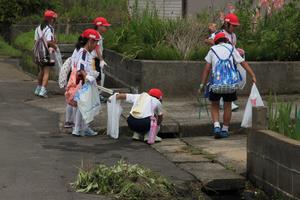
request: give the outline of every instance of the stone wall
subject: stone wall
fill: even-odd
[[[111,66],[109,70],[110,74],[139,91],[145,91],[152,87],[158,87],[162,89],[166,95],[171,97],[190,96],[195,95],[199,86],[201,73],[205,63],[196,61],[167,61],[145,60],[124,60],[120,54],[110,50],[106,50],[105,55],[106,59]],[[300,62],[248,62],[256,74],[258,80],[257,84],[259,91],[263,94],[267,94],[271,91],[277,94],[289,94],[300,93]],[[249,94],[252,86],[250,77],[248,77],[247,84],[243,90],[238,92],[241,94],[246,95]]]
[[[253,131],[248,135],[247,156],[247,174],[249,179],[258,186],[268,193],[272,194],[281,193],[285,197],[293,199],[300,199],[300,142],[288,138],[271,131],[263,130],[265,131]]]
[[[260,129],[266,129],[267,113],[266,108],[262,107],[263,108],[253,108],[253,121],[254,129],[252,129],[248,135],[247,146],[247,177],[257,186],[263,189],[267,194],[274,195],[281,197],[280,199],[300,199],[300,141],[294,140],[269,130],[257,130]]]

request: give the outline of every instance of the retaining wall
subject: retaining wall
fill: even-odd
[[[267,115],[266,109],[259,109],[253,108],[253,123],[254,129],[252,129],[248,135],[247,146],[247,176],[255,185],[263,189],[267,193],[281,198],[279,199],[300,199],[300,141],[294,140],[272,131],[266,130],[257,130],[266,127]]]
[[[202,70],[205,64],[204,62],[192,61],[168,61],[146,60],[124,60],[122,55],[110,50],[105,50],[105,58],[111,66],[109,72],[115,77],[140,91],[145,91],[152,87],[158,87],[162,89],[166,95],[171,97],[192,96],[196,94],[200,83],[200,78]],[[267,94],[271,91],[276,92],[276,94],[289,94],[300,93],[300,62],[249,62],[250,66],[252,67],[256,74],[258,82],[257,85],[262,94]],[[246,86],[243,91],[239,91],[240,94],[249,95],[251,88],[251,81],[249,76]]]

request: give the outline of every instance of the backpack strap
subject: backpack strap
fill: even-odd
[[[229,48],[224,45],[220,45],[226,48],[230,53],[229,57],[228,57],[229,59],[232,55],[234,50],[234,47],[232,47],[232,49]]]
[[[212,47],[211,49],[212,51],[216,56],[219,60],[222,60],[218,55]]]

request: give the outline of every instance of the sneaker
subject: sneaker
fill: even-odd
[[[38,96],[45,98],[49,97],[47,95],[47,89],[45,87],[41,87],[40,91],[39,92]]]
[[[134,140],[138,140],[138,141],[142,140],[142,138],[141,134],[140,134],[136,132],[134,132],[132,138]]]
[[[216,127],[213,128],[213,133],[216,134],[220,133],[221,132],[221,128],[216,126]]]
[[[234,111],[235,111],[239,109],[239,106],[237,105],[233,102],[232,101],[232,106],[231,110]]]
[[[74,123],[72,122],[65,122],[64,127],[65,128],[72,128],[74,125]]]
[[[229,132],[227,131],[222,131],[217,134],[215,136],[216,139],[226,138],[229,137]]]
[[[89,127],[84,130],[84,135],[87,136],[94,136],[98,135],[98,133],[94,131],[90,128]]]
[[[157,136],[156,135],[155,142],[161,142],[162,140],[162,138]],[[145,134],[144,138],[144,142],[147,142],[148,140],[148,134],[149,133]]]
[[[81,132],[76,130],[73,130],[72,133],[73,136],[79,137],[83,136]]]
[[[37,86],[34,92],[34,94],[38,96],[41,89],[41,86]]]

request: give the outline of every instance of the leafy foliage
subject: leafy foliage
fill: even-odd
[[[268,101],[268,121],[269,129],[282,134],[288,137],[295,139],[300,140],[300,108],[298,109],[297,105],[295,105],[294,112],[294,117],[292,117],[293,103],[289,102],[279,102],[276,96],[274,97],[273,98],[270,94]]]
[[[11,46],[6,42],[5,42],[3,38],[0,37],[0,55],[15,57],[20,57],[21,55],[21,51],[18,50]]]
[[[241,21],[242,26],[237,30],[237,34],[239,38],[238,46],[246,50],[246,55],[248,60],[300,60],[300,39],[298,36],[298,31],[300,27],[299,20],[300,22],[300,10],[298,5],[300,2],[299,0],[294,0],[285,5],[282,9],[275,12],[270,15],[266,15],[258,21],[256,31],[252,32],[252,26],[251,21],[254,14],[254,10],[248,8],[251,8],[251,0],[246,0],[248,1],[243,1],[244,3],[238,7],[238,15]]]
[[[174,186],[170,183],[164,178],[157,175],[148,169],[141,167],[138,165],[131,165],[123,161],[119,161],[117,164],[111,167],[108,167],[104,165],[99,165],[92,169],[80,169],[77,179],[72,185],[75,188],[77,192],[90,193],[95,193],[105,195],[112,195],[115,199],[130,200],[154,200],[158,199],[165,200],[177,199],[173,197],[174,190]]]

